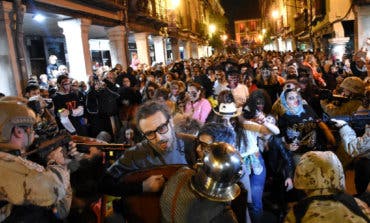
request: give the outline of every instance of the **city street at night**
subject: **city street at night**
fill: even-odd
[[[0,223],[249,223],[370,223],[370,0],[0,0]]]

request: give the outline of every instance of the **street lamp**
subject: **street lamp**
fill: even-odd
[[[180,0],[171,0],[169,1],[169,5],[168,9],[173,10],[174,10],[179,6],[180,2]]]
[[[225,34],[221,35],[221,38],[224,43],[225,43],[228,38],[229,37]]]
[[[260,41],[261,43],[263,39],[263,36],[264,35],[260,34],[259,33],[258,38]]]
[[[40,23],[42,22],[47,18],[45,16],[39,13],[35,14],[32,18],[34,20]]]
[[[273,10],[272,13],[272,17],[273,19],[277,19],[279,16],[279,11],[277,10]]]
[[[209,27],[209,31],[211,36],[215,33],[216,29],[216,26],[214,24],[210,24]]]

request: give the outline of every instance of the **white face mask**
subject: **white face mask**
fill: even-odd
[[[271,73],[269,70],[265,69],[261,70],[261,71],[263,78],[267,78],[270,77]]]
[[[190,91],[188,92],[190,99],[190,100],[194,102],[195,101],[199,98],[200,92],[201,91]]]

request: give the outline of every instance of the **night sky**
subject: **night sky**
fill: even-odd
[[[230,34],[234,35],[234,28],[233,24],[235,20],[239,20],[251,18],[256,18],[260,17],[260,14],[258,4],[258,0],[220,0],[220,2],[223,7],[225,11],[225,15],[228,19],[229,20],[229,24],[228,28]]]

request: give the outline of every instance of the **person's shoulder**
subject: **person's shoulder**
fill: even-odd
[[[185,144],[185,146],[188,145],[192,146],[197,143],[197,139],[196,136],[192,135],[193,134],[180,133],[176,133],[176,136],[177,140],[183,141]]]
[[[239,83],[237,87],[239,89],[244,91],[248,91],[248,87],[244,84]]]
[[[120,163],[125,163],[130,162],[134,160],[136,161],[145,160],[152,156],[153,154],[153,149],[150,145],[150,144],[144,141],[142,142],[140,142],[133,146],[127,149],[124,153],[119,159]]]
[[[271,135],[269,139],[267,140],[270,142],[274,144],[280,145],[284,145],[283,143],[283,139],[281,135],[280,134],[278,135]]]
[[[52,97],[52,100],[55,100],[61,98],[63,96],[60,92],[56,92]]]
[[[17,172],[21,174],[28,174],[33,171],[41,173],[45,171],[44,167],[38,164],[23,158],[9,154],[9,153],[0,152],[0,168],[4,170]]]
[[[177,139],[185,141],[186,140],[192,141],[196,140],[196,137],[194,135],[183,133],[176,133],[176,135]]]
[[[209,100],[206,98],[202,98],[201,101],[202,104],[206,104],[209,105],[207,104],[211,105]]]
[[[133,146],[129,148],[125,151],[125,155],[128,154],[139,154],[144,153],[151,150],[151,147],[149,143],[145,140],[141,142],[140,142]]]

